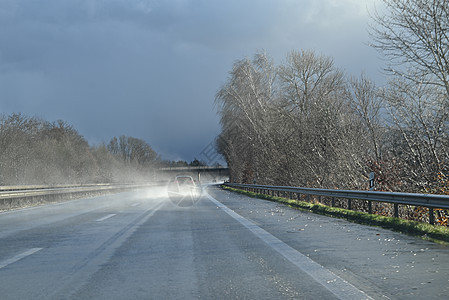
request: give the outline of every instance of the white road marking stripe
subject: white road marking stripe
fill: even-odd
[[[116,215],[117,214],[110,214],[106,216],[96,220],[98,222],[100,222],[110,218]]]
[[[0,263],[0,269],[1,269],[20,260],[37,252],[38,251],[42,250],[44,248],[32,248],[22,253],[17,255],[12,258],[6,260]]]
[[[310,276],[317,282],[323,286],[340,299],[373,299],[362,291],[358,289],[350,283],[344,280],[308,257],[301,253],[250,221],[241,216],[211,196],[206,191],[206,196],[215,204],[225,212],[239,222],[267,244],[299,268]]]
[[[139,203],[134,203],[130,206],[135,207],[139,205],[141,204]]]

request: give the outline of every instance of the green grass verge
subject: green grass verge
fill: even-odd
[[[449,246],[449,228],[447,227],[431,225],[426,223],[372,214],[327,206],[322,204],[318,204],[284,198],[251,192],[224,186],[221,187],[224,189],[251,197],[282,203],[295,209],[303,210],[327,216],[345,219],[352,222],[365,225],[376,226],[400,232],[406,234],[414,236],[437,243]]]

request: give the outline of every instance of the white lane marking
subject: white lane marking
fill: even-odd
[[[140,203],[134,203],[130,206],[135,207],[140,205]]]
[[[20,260],[37,252],[38,251],[42,250],[44,248],[32,248],[22,253],[17,255],[12,258],[6,260],[0,263],[0,269],[1,269]]]
[[[117,214],[110,214],[106,216],[96,220],[98,222],[100,222],[110,218],[116,215]]]
[[[163,201],[158,203],[153,207],[146,210],[135,219],[125,226],[115,234],[101,244],[98,248],[92,249],[85,258],[80,260],[72,267],[72,271],[68,272],[59,279],[60,284],[50,288],[46,297],[49,299],[65,299],[75,291],[81,289],[81,286],[86,285],[86,278],[89,278],[98,271],[100,267],[108,262],[115,252],[123,243],[127,241],[129,237],[160,209],[167,203]]]
[[[317,282],[323,286],[340,299],[373,299],[362,291],[358,289],[350,283],[341,278],[311,259],[285,243],[255,224],[251,221],[244,218],[211,196],[206,191],[206,196],[215,204],[225,212],[247,228],[272,248],[314,279]]]

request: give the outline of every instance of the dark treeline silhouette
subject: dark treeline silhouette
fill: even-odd
[[[206,166],[206,163],[195,158],[194,160],[189,163],[187,161],[181,160],[174,161],[170,160],[164,160],[160,162],[160,166],[166,168],[189,167]]]

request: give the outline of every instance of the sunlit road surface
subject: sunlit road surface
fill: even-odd
[[[80,200],[0,214],[0,299],[447,299],[449,292],[449,248],[378,228],[362,226],[335,219],[297,211],[275,203],[245,197],[210,187],[193,207],[178,207],[170,201],[164,188],[153,188],[148,190]]]

